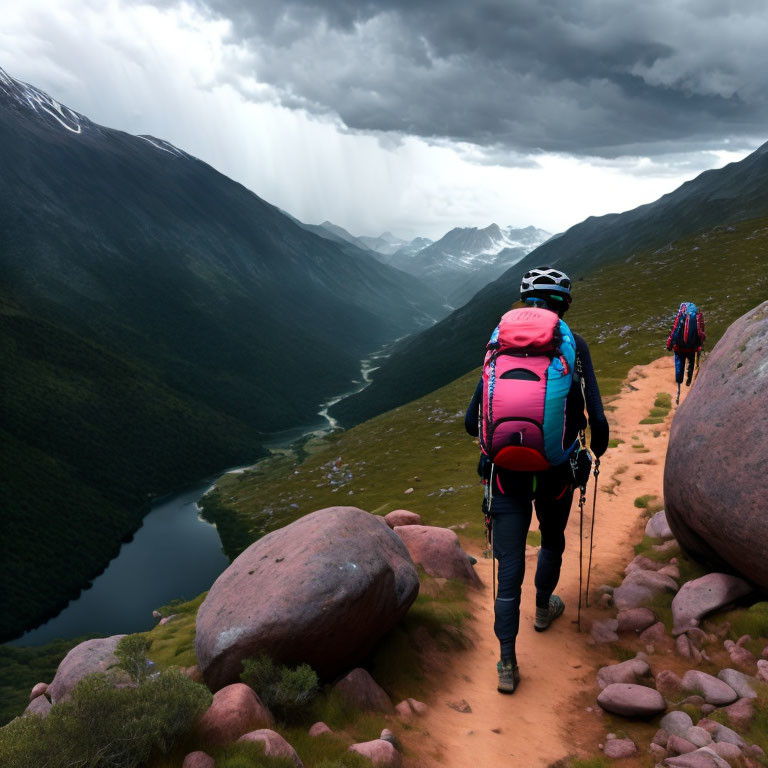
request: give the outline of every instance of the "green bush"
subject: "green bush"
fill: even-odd
[[[118,668],[126,672],[135,683],[141,683],[151,669],[148,663],[147,656],[151,643],[143,634],[135,634],[126,636],[120,640],[115,650],[115,656],[119,659]]]
[[[289,721],[295,720],[313,701],[319,690],[319,683],[317,675],[308,664],[303,664],[295,668],[276,665],[267,655],[261,655],[257,659],[244,659],[241,680],[255,691],[270,710],[280,718]]]
[[[45,719],[34,715],[18,719],[0,731],[0,764],[5,768],[27,768],[38,765],[48,768],[140,768],[153,753],[167,754],[211,704],[212,696],[207,689],[174,670],[153,675],[134,687],[116,688],[105,675],[98,674],[87,677],[77,685],[70,702],[56,704]]]

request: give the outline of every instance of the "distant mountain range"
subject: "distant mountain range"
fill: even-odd
[[[390,340],[427,326],[445,313],[442,297],[416,278],[379,262],[370,251],[316,236],[246,189],[168,142],[151,136],[134,136],[97,125],[38,89],[0,72],[0,347],[3,351],[0,411],[2,525],[0,575],[4,588],[0,639],[31,625],[62,604],[105,564],[123,538],[139,524],[148,498],[259,455],[264,433],[310,422],[323,400],[345,389],[359,374],[359,359]]]
[[[679,239],[716,227],[768,215],[768,143],[763,145],[743,160],[702,174],[655,201],[624,213],[589,218],[541,245],[473,296],[469,302],[429,329],[402,342],[374,374],[372,383],[367,389],[335,406],[331,412],[345,424],[355,423],[424,395],[480,365],[484,343],[498,319],[519,296],[520,279],[527,269],[541,265],[552,265],[564,269],[574,280],[574,302],[588,302],[591,298],[579,292],[579,281],[601,268],[642,259],[650,263]],[[732,291],[740,295],[747,287],[739,285],[739,276],[723,273],[712,278],[732,286]],[[634,301],[632,279],[622,282],[619,275],[614,291],[626,293],[625,307]],[[685,287],[686,275],[671,273],[659,279]]]

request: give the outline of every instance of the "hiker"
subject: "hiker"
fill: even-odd
[[[562,319],[571,304],[570,280],[563,272],[545,266],[525,273],[520,290],[521,307],[508,312],[492,335],[483,376],[477,386],[465,416],[465,431],[481,440],[484,456],[480,469],[486,483],[490,482],[490,509],[493,555],[498,563],[498,594],[495,601],[495,632],[500,644],[501,660],[497,663],[499,692],[513,693],[520,679],[515,647],[519,626],[521,588],[524,575],[526,542],[534,504],[542,538],[535,575],[536,597],[535,631],[544,631],[564,612],[564,602],[554,593],[560,574],[566,527],[576,484],[571,460],[577,451],[581,487],[585,485],[591,467],[587,458],[585,478],[581,459],[589,457],[585,446],[579,451],[579,434],[586,428],[585,401],[591,430],[590,450],[599,458],[608,447],[609,431],[587,344],[579,335],[572,334]],[[524,356],[506,354],[493,359],[495,350],[503,349],[505,322],[528,319],[549,325],[549,337],[560,344],[537,356],[532,346]],[[497,413],[487,414],[489,368],[499,374],[490,381]],[[544,411],[545,389],[548,406],[547,414],[531,415],[532,403],[538,394],[539,410]],[[551,462],[541,452],[542,434],[550,443]],[[496,438],[506,431],[507,446],[497,450]],[[550,397],[560,396],[559,407],[550,407]],[[534,345],[546,337],[536,328]],[[489,414],[495,427],[487,434]],[[549,392],[549,386],[560,386],[560,393]],[[498,400],[504,392],[514,393],[503,401]],[[531,434],[533,447],[525,445]]]
[[[679,404],[681,386],[684,376],[687,361],[687,376],[685,381],[686,387],[691,385],[694,373],[694,366],[698,369],[702,345],[706,339],[704,317],[702,312],[693,302],[682,302],[679,308],[666,344],[667,350],[674,351],[675,359],[675,378],[677,385],[677,394],[676,403]]]

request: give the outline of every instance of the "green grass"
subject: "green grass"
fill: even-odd
[[[610,438],[609,441],[608,447],[611,448],[615,448],[624,443],[625,442],[623,439],[617,438]]]
[[[654,408],[664,409],[668,412],[671,408],[672,404],[672,398],[670,394],[665,392],[660,392],[662,393],[657,393],[657,396],[654,402]]]
[[[656,495],[650,494],[646,494],[638,497],[633,502],[635,507],[642,509],[648,509],[650,504],[657,498]]]

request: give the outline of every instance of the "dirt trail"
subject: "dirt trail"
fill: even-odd
[[[566,603],[566,613],[546,633],[534,633],[535,593],[533,583],[537,549],[528,547],[517,653],[523,682],[513,696],[504,696],[496,691],[496,667],[498,645],[492,629],[491,560],[483,559],[477,544],[466,546],[479,560],[476,569],[487,588],[472,596],[474,647],[455,655],[436,683],[429,714],[418,723],[418,753],[405,762],[408,766],[454,768],[497,766],[544,767],[574,752],[594,752],[604,732],[598,711],[587,711],[596,705],[595,671],[606,659],[607,654],[589,643],[588,628],[593,618],[607,618],[607,611],[595,606],[582,612],[582,634],[577,633],[576,620],[579,584],[579,514],[575,497],[567,532],[567,544],[558,592]],[[599,482],[591,590],[593,603],[597,603],[596,587],[617,576],[633,556],[632,545],[640,540],[645,520],[633,500],[648,493],[661,497],[665,453],[674,407],[662,424],[640,425],[648,415],[658,392],[674,392],[674,366],[670,356],[632,369],[620,395],[610,403],[611,437],[625,441],[603,457]],[[446,704],[463,699],[471,706],[471,713],[459,713]],[[586,537],[593,487],[590,480],[585,518]]]

